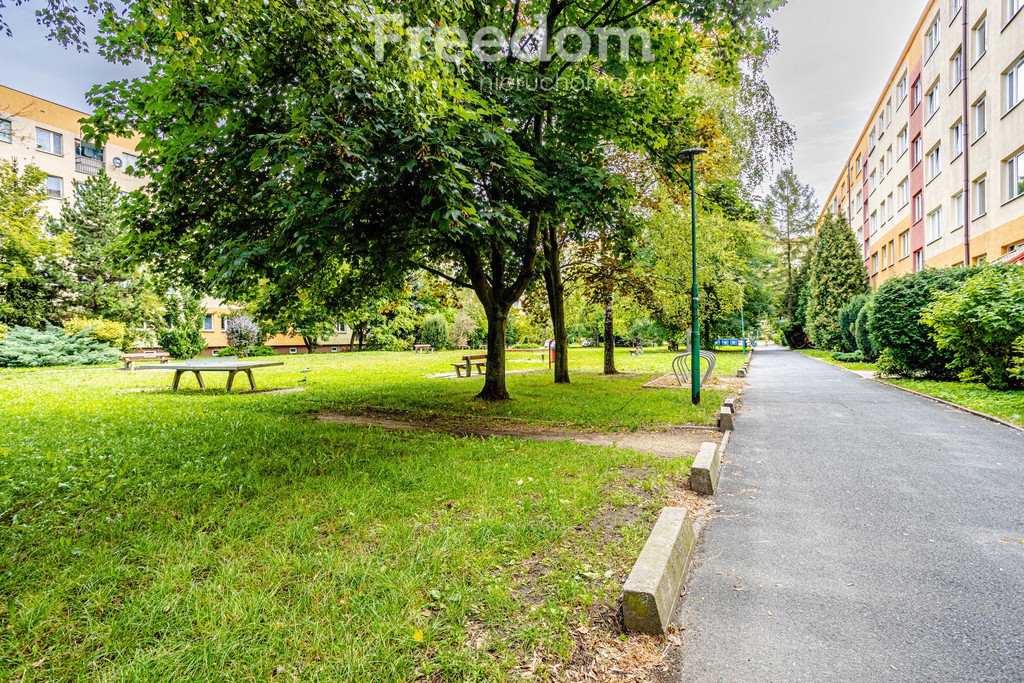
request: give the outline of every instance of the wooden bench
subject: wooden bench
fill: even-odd
[[[193,373],[201,389],[205,389],[206,385],[202,377],[202,372],[228,372],[226,391],[231,391],[236,373],[244,373],[248,379],[251,390],[256,390],[256,385],[252,371],[257,368],[285,365],[282,361],[275,361],[238,362],[237,358],[230,357],[213,360],[192,360],[181,363],[161,365],[140,366],[140,370],[161,370],[174,371],[174,376],[172,384],[172,391],[178,391],[181,376],[186,373]]]
[[[162,363],[167,363],[170,358],[170,354],[163,352],[147,351],[149,352],[121,354],[121,359],[125,364],[125,371],[134,371],[136,364],[141,361],[152,360],[158,360]]]
[[[456,371],[457,377],[463,378],[462,370],[466,371],[465,377],[472,377],[473,366],[477,368],[478,375],[483,375],[486,367],[487,354],[478,354],[476,355],[467,355],[462,357],[462,362],[452,364]],[[539,353],[542,363],[546,358],[548,353],[547,349],[511,349],[506,349],[506,354],[513,353]]]
[[[426,344],[421,344],[419,345],[414,345],[413,348],[414,352],[419,353],[423,352],[426,353],[432,353],[433,349],[432,345]]]

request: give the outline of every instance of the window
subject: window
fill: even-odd
[[[963,131],[964,127],[962,121],[958,121],[951,129],[951,136],[952,158],[955,159],[962,155],[964,150]]]
[[[974,63],[979,60],[987,53],[987,17],[983,16],[981,20],[976,24],[973,30],[973,46],[974,48],[973,55]]]
[[[873,192],[877,189],[877,173],[873,170],[870,175],[869,183],[870,191]]]
[[[886,205],[887,209],[887,220],[892,220],[894,216],[895,203],[894,200],[894,196],[891,192],[888,196]]]
[[[893,106],[891,98],[886,102],[885,113],[886,127],[892,124],[893,116]]]
[[[895,246],[894,241],[890,241],[888,245],[888,253],[889,257],[888,264],[891,268],[895,263]]]
[[[900,104],[907,98],[908,92],[908,75],[905,71],[897,86],[897,100]]]
[[[344,334],[347,330],[345,323],[338,323],[335,328],[335,331],[339,334]]]
[[[923,140],[919,135],[914,141],[913,146],[912,163],[912,167],[915,167],[923,161]]]
[[[103,148],[91,142],[75,139],[75,150],[76,156],[87,158],[102,162],[104,158]]]
[[[910,202],[909,189],[909,178],[905,178],[899,185],[897,195],[899,199],[899,205],[901,209],[907,206]]]
[[[974,212],[975,218],[979,218],[983,216],[987,213],[987,177],[983,177],[973,182]]]
[[[922,84],[919,78],[913,85],[912,93],[911,106],[912,110],[916,110],[920,106],[922,99]]]
[[[12,143],[13,137],[12,121],[9,119],[0,119],[0,142]]]
[[[62,140],[62,135],[54,132],[38,128],[36,128],[36,146],[37,150],[61,156],[63,155]]]
[[[47,196],[54,199],[60,199],[64,197],[63,188],[63,180],[61,177],[53,176],[47,176],[45,183],[45,188]]]
[[[898,158],[902,158],[904,154],[908,151],[909,145],[909,135],[908,128],[904,127],[902,131],[899,133],[897,141],[897,154]]]
[[[886,119],[884,109],[879,115],[878,121],[878,125],[879,137],[883,136],[886,128]]]
[[[934,241],[942,237],[942,208],[940,207],[928,215],[928,237],[929,241]]]
[[[878,230],[878,211],[872,213],[870,218],[870,222],[871,234],[874,235]]]
[[[973,105],[975,136],[975,140],[979,139],[987,133],[987,97],[983,96]]]
[[[880,179],[885,177],[886,173],[886,165],[887,163],[885,155],[883,155],[879,162],[879,167],[878,171]]]
[[[888,172],[891,173],[894,166],[893,148],[890,146],[887,151],[886,156],[886,161]]]
[[[879,269],[878,252],[872,255],[872,274],[878,275]]]
[[[882,267],[884,270],[887,266],[887,245],[883,245],[881,249],[881,261]]]
[[[951,0],[951,16],[955,16],[961,8],[962,4],[962,0]]]
[[[919,250],[915,252],[914,267],[914,272],[919,272],[923,271],[925,267],[924,252],[923,250]]]
[[[290,347],[289,350],[289,354],[296,355],[298,352],[296,347]]]
[[[952,83],[951,90],[956,88],[962,81],[964,76],[964,66],[963,53],[962,49],[958,49],[954,55],[950,62],[950,75]]]
[[[926,180],[930,181],[939,175],[941,171],[941,145],[937,145],[932,151],[928,153],[926,160]]]
[[[923,209],[923,193],[918,193],[914,198],[914,206],[913,217],[914,223],[920,222],[924,218]]]
[[[213,317],[210,313],[204,316],[203,331],[206,332],[212,332],[214,328],[213,325]]]
[[[909,231],[905,231],[900,236],[900,259],[905,258],[909,256],[911,243]]]
[[[1009,23],[1024,6],[1024,0],[1006,0],[1006,23]]]
[[[859,175],[862,171],[862,155],[859,154],[857,158],[857,164],[856,173]]]
[[[863,192],[859,190],[857,194],[856,204],[857,208],[863,205]]]
[[[879,211],[879,217],[880,223],[884,225],[886,221],[887,207],[886,200],[883,199],[880,206]]]
[[[227,316],[221,314],[220,319],[220,331],[225,332],[227,327]]]
[[[954,216],[954,225],[956,229],[962,228],[964,225],[964,196],[961,191],[952,198],[952,209]]]
[[[331,353],[337,353],[339,352],[339,348],[335,346],[333,347],[331,347]]]
[[[126,171],[134,167],[137,163],[139,159],[138,155],[125,153],[121,154],[122,162],[122,170]]]
[[[941,40],[941,19],[940,15],[936,15],[935,19],[931,24],[925,36],[924,46],[926,59],[934,53],[938,46]]]
[[[869,148],[872,152],[876,146],[877,142],[877,133],[875,128],[872,129],[869,135]]]
[[[1024,62],[1024,58],[1021,58],[1007,71],[1004,77],[1006,84],[1006,101],[1007,99],[1006,111],[1009,111],[1019,104],[1024,97]]]
[[[925,118],[929,118],[935,114],[939,107],[939,82],[935,82],[937,83],[929,90],[925,96]]]
[[[1006,162],[1007,170],[1008,200],[1012,200],[1024,195],[1024,150]]]

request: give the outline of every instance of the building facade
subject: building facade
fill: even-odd
[[[835,184],[824,208],[845,215],[858,236],[873,288],[892,277],[930,267],[947,267],[1015,259],[1024,248],[1024,0],[928,0],[922,15]]]
[[[229,346],[225,332],[227,319],[241,308],[212,298],[204,298],[202,303],[206,310],[203,329],[203,335],[207,347],[203,355],[217,355],[220,350]],[[337,323],[334,334],[327,338],[318,340],[320,345],[316,348],[316,353],[337,353],[353,350],[355,339],[354,331],[343,323]],[[308,350],[301,335],[293,333],[272,335],[264,342],[278,353],[295,355],[306,354]]]
[[[46,173],[47,211],[56,217],[63,202],[74,201],[74,181],[82,181],[103,171],[124,191],[132,191],[145,185],[145,179],[131,174],[131,170],[138,158],[137,148],[140,138],[111,137],[102,147],[83,137],[81,122],[89,114],[0,85],[0,159],[14,159],[23,167],[30,164],[38,167]]]

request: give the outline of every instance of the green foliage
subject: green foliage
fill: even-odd
[[[868,361],[860,350],[852,352],[837,352],[832,354],[832,358],[837,361],[843,363],[863,363]]]
[[[1024,334],[1024,267],[1004,265],[985,267],[954,289],[937,294],[932,302],[923,312],[922,321],[932,329],[932,336],[940,350],[953,355],[950,368],[959,370],[962,381],[982,381],[989,389],[1000,390],[1024,388],[1024,382],[1016,373],[1016,344]]]
[[[55,266],[57,259],[67,253],[67,239],[50,237],[45,229],[44,206],[46,196],[43,185],[47,174],[35,166],[27,166],[22,173],[16,161],[3,159],[0,163],[0,322],[10,325],[41,327],[46,323],[57,323],[61,317],[60,300],[61,288]]]
[[[96,340],[114,347],[126,350],[127,334],[127,329],[124,323],[101,319],[91,319],[80,317],[74,317],[64,323],[63,328],[67,334],[74,335],[83,332],[88,336]]]
[[[436,350],[442,350],[448,347],[449,339],[449,326],[447,318],[442,313],[437,313],[429,316],[424,320],[420,333],[420,339],[424,344],[428,344]]]
[[[840,310],[839,317],[839,326],[842,337],[841,350],[848,353],[860,349],[857,339],[857,322],[861,311],[868,301],[868,295],[858,295],[853,298]]]
[[[839,316],[840,311],[854,296],[865,293],[867,285],[867,275],[862,254],[847,220],[834,212],[828,212],[821,221],[811,265],[807,311],[807,332],[813,344],[819,349],[839,349],[842,344]]]
[[[1019,380],[1024,380],[1024,334],[1015,343],[1014,348],[1015,354],[1015,358],[1011,374]],[[3,330],[0,330],[0,337],[2,337]]]
[[[30,367],[77,366],[117,363],[120,356],[120,351],[90,337],[87,330],[69,336],[61,328],[50,326],[42,331],[31,328],[17,326],[11,328],[5,337],[0,340],[0,367],[24,368]]]
[[[880,365],[886,374],[905,377],[921,375],[941,379],[953,376],[948,367],[953,360],[951,352],[940,350],[931,335],[931,330],[921,319],[921,315],[937,293],[953,290],[976,271],[972,269],[950,268],[946,269],[927,269],[915,274],[909,274],[888,280],[880,286],[873,299],[868,326],[873,343],[881,354]]]
[[[873,311],[874,301],[873,297],[868,297],[858,313],[854,326],[854,334],[857,351],[866,359],[870,361],[876,360],[879,356],[879,352],[870,331],[871,316]]]
[[[765,212],[769,219],[768,224],[772,235],[781,252],[782,281],[781,306],[790,322],[796,322],[800,296],[806,281],[801,282],[798,273],[801,263],[805,263],[808,246],[814,243],[814,229],[818,214],[818,205],[813,187],[801,182],[792,168],[785,168],[776,178],[765,201]]]
[[[205,314],[200,298],[188,289],[169,295],[166,305],[166,327],[159,335],[158,339],[161,347],[175,359],[190,359],[200,355],[206,349],[206,343],[202,333]]]
[[[218,356],[224,356],[255,357],[269,357],[278,355],[274,348],[263,344],[249,347],[244,350],[228,346],[218,350]]]

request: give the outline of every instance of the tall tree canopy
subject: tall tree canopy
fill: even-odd
[[[801,182],[792,168],[787,168],[780,173],[771,187],[765,202],[768,224],[782,254],[786,285],[783,297],[788,321],[794,320],[800,292],[795,286],[796,273],[806,254],[806,247],[813,237],[818,214],[818,205],[814,190],[811,186]]]
[[[806,314],[808,335],[816,347],[826,349],[837,349],[841,347],[842,337],[839,325],[839,313],[853,297],[866,292],[868,279],[860,248],[846,218],[830,210],[823,218],[820,224],[810,269],[809,292]]]

